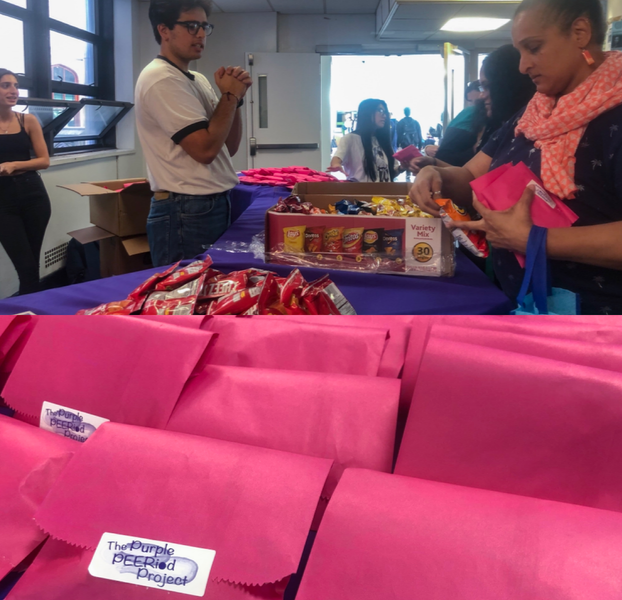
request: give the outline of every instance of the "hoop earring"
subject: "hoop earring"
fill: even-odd
[[[595,61],[590,52],[586,49],[585,48],[582,52],[584,58],[589,66],[595,65]]]

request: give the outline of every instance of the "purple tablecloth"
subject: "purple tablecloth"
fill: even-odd
[[[359,314],[413,315],[418,314],[507,314],[514,308],[508,298],[472,263],[462,255],[458,255],[457,270],[455,278],[445,279],[369,274],[341,271],[329,271],[331,278],[351,303]],[[39,314],[74,314],[81,309],[94,307],[100,304],[123,299],[148,277],[162,269],[152,270],[51,290],[32,295],[7,299],[0,302],[0,314],[12,314],[29,311]],[[286,189],[239,185],[234,191],[231,202],[239,207],[252,201],[249,207],[209,253],[217,269],[227,272],[251,267],[266,268],[265,263],[248,252],[239,252],[240,248],[248,245],[253,237],[264,229],[265,211],[277,202],[279,197],[290,192]],[[320,269],[300,269],[309,282],[328,272]],[[280,274],[288,274],[293,267],[270,265],[269,269]],[[227,251],[237,248],[237,252]]]

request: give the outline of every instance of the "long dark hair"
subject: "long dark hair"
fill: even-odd
[[[372,138],[375,135],[388,160],[390,173],[391,181],[395,180],[396,175],[393,158],[394,151],[391,141],[390,117],[387,105],[383,100],[373,99],[368,99],[360,103],[358,110],[357,125],[354,133],[361,137],[365,153],[365,162],[364,166],[365,172],[371,181],[375,182],[378,178],[373,151]],[[386,117],[385,126],[381,129],[377,129],[375,122],[375,114],[380,104],[383,106],[386,112]]]
[[[606,38],[607,26],[603,6],[600,0],[523,0],[516,12],[517,15],[531,9],[543,9],[547,22],[557,24],[563,33],[568,33],[576,19],[586,16],[592,25],[592,42],[597,45],[602,46]]]
[[[490,128],[495,131],[531,101],[536,91],[536,86],[528,75],[521,74],[519,69],[520,61],[520,52],[511,45],[504,45],[493,52],[484,60],[483,69],[485,75],[489,82],[492,113]]]

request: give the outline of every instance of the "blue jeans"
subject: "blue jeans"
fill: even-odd
[[[203,253],[221,237],[231,224],[231,214],[230,191],[219,194],[200,196],[173,194],[166,200],[152,200],[150,213],[147,222],[147,231],[154,267],[169,265],[183,259],[191,259]]]

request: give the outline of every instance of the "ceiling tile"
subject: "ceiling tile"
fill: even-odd
[[[268,1],[269,0],[215,0],[218,7],[225,13],[242,13],[265,12],[273,12]]]
[[[326,0],[326,10],[327,14],[374,14],[378,8],[379,0]]]
[[[388,31],[399,31],[403,32],[412,31],[438,31],[445,21],[436,19],[396,19],[391,21],[391,22],[387,28]]]
[[[284,14],[296,15],[305,14],[324,14],[324,0],[270,0],[270,2],[275,11]]]

